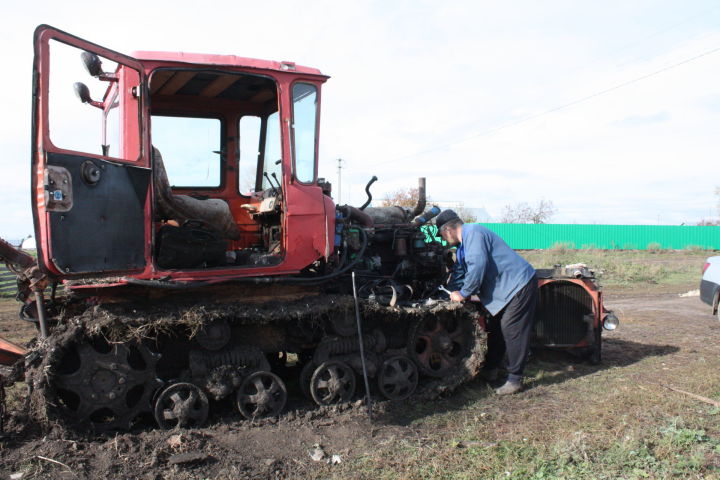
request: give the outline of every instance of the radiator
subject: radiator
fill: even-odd
[[[539,301],[536,312],[534,330],[536,343],[547,346],[574,346],[584,340],[591,344],[593,343],[592,329],[593,325],[593,300],[589,293],[581,286],[572,282],[559,280],[548,283],[539,288]]]

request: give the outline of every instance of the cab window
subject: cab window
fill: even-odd
[[[125,95],[121,98],[118,92],[130,92],[140,84],[140,73],[128,66],[52,39],[49,43],[48,123],[50,140],[55,147],[78,152],[107,156],[128,161],[136,161],[139,156],[139,135],[140,127],[139,100],[133,95]],[[88,62],[98,69],[92,75],[86,66]]]
[[[175,187],[219,187],[221,183],[221,162],[222,158],[221,143],[221,122],[218,118],[182,117],[152,115],[152,143],[162,154],[163,160],[170,184]]]
[[[315,175],[315,157],[317,114],[317,90],[315,86],[303,83],[296,83],[293,87],[293,115],[292,132],[295,173],[297,180],[303,183],[310,183],[314,181]]]
[[[265,136],[265,140],[263,149],[264,153],[263,174],[261,181],[261,189],[264,190],[272,187],[275,182],[272,176],[274,173],[278,180],[281,180],[282,162],[282,157],[280,137],[280,127],[279,112],[274,112],[266,118],[264,123]],[[270,182],[268,176],[272,179]]]
[[[238,176],[239,193],[245,196],[249,196],[256,188],[256,184],[257,168],[261,151],[260,146],[261,118],[257,116],[246,116],[241,117],[239,124],[240,148]]]

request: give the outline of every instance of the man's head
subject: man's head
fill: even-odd
[[[440,213],[436,218],[436,225],[438,228],[438,232],[446,243],[452,246],[459,244],[462,238],[462,228],[463,222],[453,210],[448,209]]]

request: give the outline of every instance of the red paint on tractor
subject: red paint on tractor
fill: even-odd
[[[24,356],[26,352],[26,349],[0,337],[0,365],[4,365],[9,366],[13,364]]]

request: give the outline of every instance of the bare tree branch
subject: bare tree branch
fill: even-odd
[[[546,223],[554,216],[557,211],[552,201],[541,199],[533,206],[524,201],[513,205],[509,204],[504,207],[502,215],[500,219],[500,223],[526,223],[539,224]]]
[[[384,198],[380,202],[379,207],[398,206],[410,208],[414,208],[418,204],[419,190],[417,187],[413,188],[400,189],[386,194]],[[429,196],[425,199],[429,203],[432,201]]]

